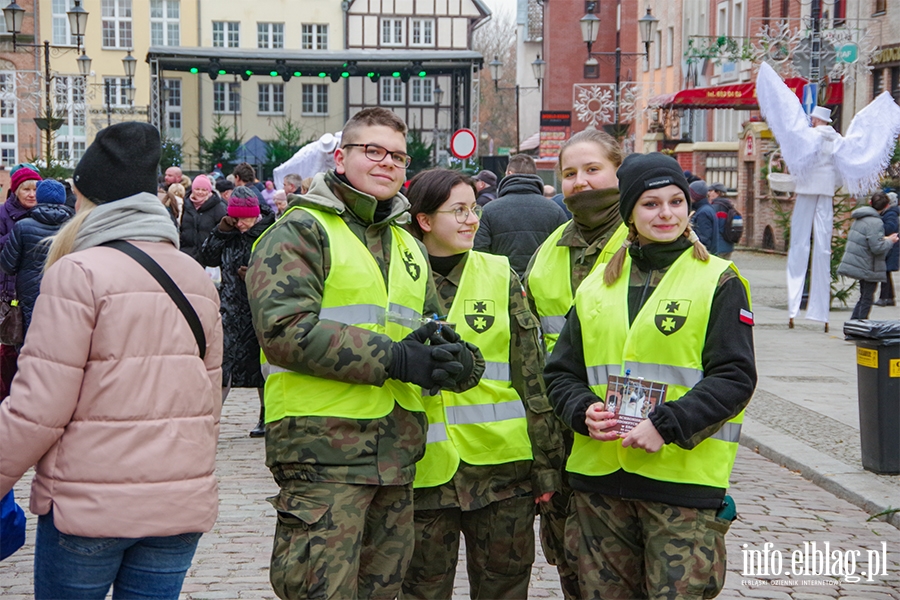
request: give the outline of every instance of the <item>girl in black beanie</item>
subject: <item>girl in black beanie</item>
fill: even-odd
[[[566,466],[573,494],[566,526],[566,558],[576,568],[582,597],[623,598],[642,597],[713,598],[724,586],[726,560],[724,537],[735,514],[733,501],[725,493],[736,453],[744,409],[752,394],[756,380],[748,286],[731,262],[710,256],[688,226],[689,188],[679,164],[668,156],[657,154],[628,156],[618,171],[621,213],[630,233],[608,265],[595,270],[581,285],[544,373],[550,399],[559,418],[574,431],[575,442]],[[647,390],[653,382],[667,386],[655,408],[631,430],[619,432],[618,413],[604,403],[612,376],[638,382]]]

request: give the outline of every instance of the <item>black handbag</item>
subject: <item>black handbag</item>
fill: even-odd
[[[18,346],[22,344],[24,340],[24,321],[22,311],[17,300],[5,300],[0,302],[0,344],[14,346]]]

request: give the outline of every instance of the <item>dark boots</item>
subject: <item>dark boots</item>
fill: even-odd
[[[249,437],[254,438],[265,437],[265,421],[264,423],[265,412],[264,405],[261,399],[260,404],[260,409],[259,420],[257,424],[249,433]]]

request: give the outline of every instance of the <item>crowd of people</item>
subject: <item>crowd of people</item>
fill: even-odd
[[[757,382],[749,285],[732,262],[734,213],[723,185],[697,180],[663,153],[625,155],[615,139],[593,128],[577,133],[562,145],[556,172],[561,193],[543,183],[530,156],[513,156],[503,177],[435,168],[408,179],[407,125],[390,109],[364,108],[345,124],[332,168],[308,178],[288,173],[282,189],[258,180],[252,165],[240,163],[229,177],[189,176],[173,165],[159,178],[160,134],[146,123],[121,123],[100,131],[74,170],[71,204],[63,183],[45,180],[29,165],[14,169],[8,199],[0,208],[0,290],[22,308],[27,334],[19,344],[1,346],[0,495],[9,504],[13,485],[36,464],[30,509],[38,518],[35,564],[35,598],[130,596],[177,598],[201,535],[212,528],[217,514],[215,455],[222,406],[232,388],[257,388],[260,418],[248,435],[265,439],[266,461],[280,492],[269,500],[277,514],[269,576],[279,598],[451,598],[461,539],[465,542],[471,598],[526,598],[535,554],[534,518],[540,514],[540,542],[567,598],[712,598],[723,589],[726,563],[724,538],[737,511],[727,492],[745,410]],[[897,248],[896,216],[887,195],[854,213],[845,272],[865,282],[858,317],[865,318],[880,280],[883,302],[894,302],[888,250]],[[607,392],[624,377],[666,394],[632,429],[623,431]]]

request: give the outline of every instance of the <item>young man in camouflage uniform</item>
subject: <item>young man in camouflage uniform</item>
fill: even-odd
[[[416,461],[424,454],[426,421],[419,385],[436,392],[441,386],[462,391],[476,385],[485,365],[475,346],[444,342],[434,321],[421,326],[422,318],[440,311],[428,264],[417,241],[393,223],[409,206],[399,193],[409,161],[406,151],[406,125],[387,109],[371,108],[357,113],[344,128],[341,147],[335,151],[336,169],[316,176],[310,190],[257,243],[246,277],[253,320],[270,373],[266,386],[266,461],[282,491],[270,501],[279,513],[269,579],[280,598],[394,598],[398,593],[414,544],[412,489]]]

